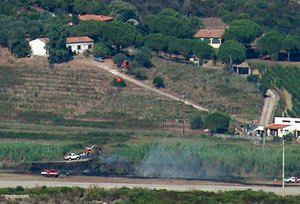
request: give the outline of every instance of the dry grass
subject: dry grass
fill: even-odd
[[[190,99],[211,110],[216,110],[237,116],[239,118],[246,120],[256,120],[259,118],[262,105],[262,97],[258,95],[255,85],[247,82],[246,79],[240,76],[229,74],[223,71],[197,67],[190,65],[185,65],[155,58],[153,60],[155,67],[151,72],[151,78],[157,75],[162,76],[165,80],[168,90],[175,93],[183,98]]]

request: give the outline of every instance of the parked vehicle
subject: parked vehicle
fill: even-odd
[[[96,56],[98,57],[94,57],[94,60],[98,62],[104,62],[104,59],[100,56]]]
[[[97,156],[101,154],[101,150],[100,146],[96,145],[93,145],[89,147],[85,147],[84,151],[80,156],[82,159],[87,158],[91,158]]]
[[[300,179],[296,177],[288,177],[284,179],[285,183],[299,183],[300,181]]]
[[[52,169],[48,169],[46,170],[41,172],[42,177],[43,176],[50,177],[57,177],[61,174],[60,173],[58,170]]]
[[[64,157],[64,160],[79,160],[80,159],[80,155],[73,153],[72,153],[68,154],[68,155]]]

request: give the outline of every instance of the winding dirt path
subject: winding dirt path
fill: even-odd
[[[187,105],[189,105],[201,111],[209,111],[209,110],[194,103],[190,101],[182,99],[178,97],[153,87],[137,80],[132,77],[129,76],[120,72],[115,68],[114,68],[113,64],[109,62],[101,63],[88,59],[80,59],[75,63],[91,67],[95,67],[100,68],[116,76],[121,77],[126,80],[137,85],[155,93],[171,99],[177,101],[182,102]]]
[[[273,118],[275,110],[279,100],[279,97],[277,93],[273,90],[269,89],[266,94],[267,96],[265,99],[264,104],[260,121],[260,125],[265,126],[271,123],[272,123]]]

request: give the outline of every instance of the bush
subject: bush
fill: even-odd
[[[219,133],[223,133],[227,132],[231,121],[230,117],[222,113],[215,112],[208,115],[205,119],[204,123],[206,128],[210,129],[211,132]]]
[[[165,88],[165,86],[163,78],[159,76],[155,76],[157,77],[154,77],[153,82],[154,86],[157,88]]]
[[[126,83],[123,79],[122,82],[119,83],[117,80],[117,78],[114,78],[111,83],[112,83],[113,86],[118,87],[126,87]]]
[[[140,68],[132,68],[130,72],[131,74],[135,76],[136,79],[141,80],[147,80],[148,78],[146,71]]]
[[[258,83],[260,79],[258,75],[250,75],[247,77],[247,81],[250,82],[254,83]]]
[[[124,54],[120,53],[120,54],[115,55],[113,59],[114,63],[116,63],[119,68],[126,59],[127,61],[127,56]]]
[[[98,43],[97,42],[94,46],[93,51],[94,56],[109,57],[111,54],[109,47],[105,44],[101,42]]]
[[[191,120],[190,124],[190,128],[194,130],[203,128],[204,123],[202,118],[201,116],[197,114],[197,115],[194,116]]]
[[[135,61],[137,61],[140,65],[144,67],[149,68],[152,66],[151,59],[151,53],[149,56],[149,53],[143,51],[139,51],[135,56]]]

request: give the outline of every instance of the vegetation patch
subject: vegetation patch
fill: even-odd
[[[115,203],[113,202],[122,203],[159,203],[163,204],[172,203],[238,203],[244,204],[253,203],[297,203],[300,198],[299,196],[288,196],[282,197],[274,194],[261,191],[254,191],[250,190],[242,191],[209,192],[201,191],[192,191],[184,192],[160,190],[154,190],[138,188],[131,189],[123,187],[124,188],[116,188],[108,190],[96,187],[86,189],[75,187],[38,187],[30,189],[19,186],[15,188],[6,188],[0,189],[0,202],[7,201],[3,195],[32,195],[29,197],[21,198],[17,201],[30,203],[37,202],[45,202],[49,203],[53,202],[66,203],[92,203],[96,202]]]

